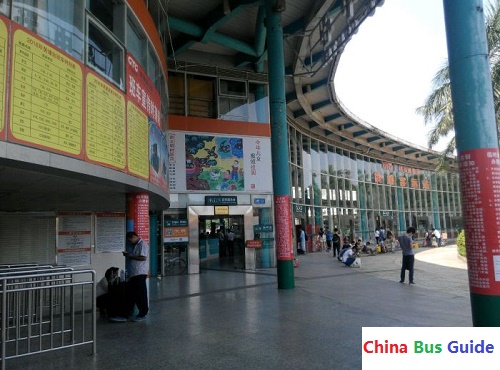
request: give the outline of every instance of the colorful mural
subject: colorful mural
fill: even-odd
[[[192,135],[185,135],[186,164],[186,190],[244,191],[244,181],[243,139],[235,137],[223,137]]]

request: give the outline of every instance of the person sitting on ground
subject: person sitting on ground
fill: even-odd
[[[359,256],[358,250],[357,250],[356,246],[348,248],[347,248],[346,252],[343,255],[343,259],[342,257],[343,262],[347,267],[351,267]]]
[[[380,253],[387,253],[388,251],[386,244],[386,241],[380,241],[380,245],[379,243],[380,249]]]
[[[371,255],[372,256],[376,255],[376,251],[374,247],[373,247],[369,241],[368,241],[364,247],[367,254]]]
[[[109,291],[109,287],[117,285],[120,283],[119,271],[119,267],[111,267],[106,270],[105,275],[96,285],[96,306],[100,311],[100,315],[103,317],[113,317],[116,313],[114,307],[114,301],[112,296]]]
[[[347,250],[348,249],[352,247],[351,244],[348,243],[348,241],[347,237],[344,237],[343,241],[344,241],[342,248],[342,249],[339,253],[337,258],[338,258],[339,261],[343,261],[343,255]]]

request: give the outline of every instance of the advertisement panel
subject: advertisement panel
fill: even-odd
[[[270,152],[270,138],[260,137],[248,137],[207,135],[184,132],[170,132],[168,138],[170,150],[177,154],[169,160],[170,190],[187,191],[194,190],[199,191],[236,192],[240,191],[251,192],[272,192],[272,174]],[[176,150],[176,148],[183,148],[186,150]]]

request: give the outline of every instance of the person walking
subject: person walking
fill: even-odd
[[[414,279],[414,261],[415,259],[413,246],[414,246],[413,240],[413,236],[416,231],[414,227],[409,227],[406,232],[406,234],[398,237],[398,242],[401,247],[403,256],[402,259],[402,264],[400,278],[400,283],[405,283],[405,273],[407,269],[409,272],[409,284],[415,284]]]
[[[130,277],[126,285],[126,293],[127,305],[126,310],[127,314],[132,314],[135,304],[139,311],[137,316],[133,317],[131,321],[137,322],[145,320],[149,310],[148,295],[146,282],[149,272],[149,265],[148,261],[149,251],[149,247],[145,240],[139,237],[137,233],[132,231],[126,233],[126,240],[130,246],[126,251],[122,252],[124,257],[129,258],[130,270]],[[109,320],[117,322],[128,321],[123,317],[114,317]]]
[[[307,254],[306,249],[306,236],[305,232],[302,227],[303,226],[299,226],[299,238],[298,249],[298,253],[303,254]]]

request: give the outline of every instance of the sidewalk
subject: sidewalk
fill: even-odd
[[[295,270],[295,289],[277,290],[276,269],[251,272],[202,270],[202,274],[169,277],[158,281],[152,278],[150,286],[151,309],[146,322],[113,324],[98,318],[97,356],[90,356],[90,345],[7,361],[7,369],[224,369],[287,369],[361,369],[361,330],[363,326],[472,326],[466,269],[437,264],[449,261],[453,246],[435,249],[423,249],[417,253],[415,276],[416,286],[398,283],[402,252],[363,257],[361,269],[348,268],[327,253],[311,253],[300,257],[300,267]]]

